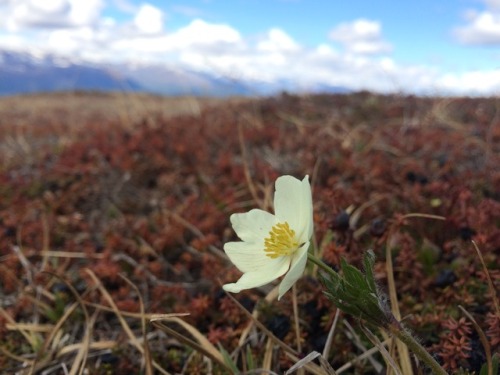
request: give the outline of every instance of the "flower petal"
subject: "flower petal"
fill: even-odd
[[[268,236],[272,227],[276,222],[276,217],[271,213],[258,209],[253,209],[246,213],[231,214],[230,220],[234,230],[240,239],[247,242],[260,243],[264,244],[264,239]]]
[[[290,265],[290,257],[280,257],[270,262],[269,264],[257,271],[244,273],[236,283],[225,284],[222,289],[233,293],[237,293],[245,289],[249,289],[259,287],[269,283],[283,275],[288,269]]]
[[[282,222],[286,221],[295,232],[297,237],[301,243],[309,240],[312,234],[313,226],[313,210],[310,184],[307,176],[301,181],[291,176],[281,176],[276,181],[276,189],[274,199],[274,203],[275,213],[278,221]]]
[[[309,240],[304,245],[299,248],[294,255],[291,264],[290,269],[281,282],[279,286],[279,293],[278,300],[283,296],[302,275],[304,271],[307,261],[307,254],[309,246]]]
[[[264,238],[259,243],[249,242],[229,242],[224,245],[224,250],[233,264],[242,272],[254,272],[261,269],[274,261],[274,260],[267,256],[264,250]]]

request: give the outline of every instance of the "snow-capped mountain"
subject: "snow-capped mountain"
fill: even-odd
[[[252,90],[244,84],[198,72],[155,64],[148,65],[126,64],[97,64],[50,54],[40,54],[0,50],[0,95],[11,95],[40,92],[76,90],[119,91],[139,91],[170,95],[211,95],[216,96],[252,94]]]
[[[130,90],[140,90],[142,86],[124,76],[101,67],[88,64],[49,54],[37,54],[22,52],[0,51],[0,95],[9,95],[29,93],[71,90],[101,90],[105,91],[116,90],[126,87]]]
[[[227,96],[236,95],[268,95],[285,90],[297,92],[297,88],[293,82],[279,82],[271,83],[243,81],[182,68],[154,63],[150,64],[124,63],[119,64],[93,63],[74,58],[59,56],[54,54],[0,50],[0,95],[12,95],[41,92],[85,90],[106,91],[139,91],[167,95]],[[331,87],[326,91],[333,92],[347,91],[341,88]]]

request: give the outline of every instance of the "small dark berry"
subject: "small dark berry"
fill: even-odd
[[[147,181],[147,188],[149,189],[153,189],[157,187],[157,179],[154,177],[150,177]]]
[[[452,269],[443,269],[436,278],[433,284],[437,287],[443,288],[447,286],[452,285],[457,279],[457,277]]]
[[[269,330],[277,337],[281,340],[283,340],[290,330],[291,326],[290,320],[288,316],[280,314],[270,318],[266,325]]]
[[[101,359],[102,364],[111,365],[116,365],[119,361],[119,357],[112,353],[104,353],[104,354],[100,356],[100,361]]]
[[[349,222],[350,218],[350,215],[345,211],[341,211],[332,221],[331,226],[330,226],[332,230],[344,231],[348,230],[350,226]]]
[[[406,175],[406,180],[412,184],[417,183],[418,183],[422,185],[426,185],[429,181],[427,177],[427,176],[413,172],[414,171],[408,171]]]
[[[6,228],[5,227],[4,234],[7,237],[15,237],[17,232],[15,227],[10,226]]]
[[[465,226],[466,227],[461,227],[459,230],[459,232],[461,239],[465,241],[469,241],[471,240],[473,236],[477,234],[475,230],[469,227]]]
[[[243,296],[239,301],[242,306],[249,311],[253,311],[253,310],[255,306],[255,301],[246,296]]]
[[[423,175],[418,175],[417,180],[418,178],[418,182],[422,185],[426,185],[429,181],[427,177]]]
[[[376,218],[371,222],[370,229],[370,234],[375,237],[381,237],[384,233],[386,229],[386,224],[385,220],[380,218]]]
[[[415,172],[411,171],[408,171],[406,175],[406,180],[410,182],[411,183],[415,183],[417,180],[417,174]]]

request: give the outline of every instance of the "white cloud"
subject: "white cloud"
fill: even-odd
[[[86,52],[91,51],[94,45],[98,44],[98,38],[97,33],[93,28],[86,26],[82,27],[69,29],[62,29],[54,31],[48,34],[47,39],[47,43],[50,48],[55,51],[59,50],[60,51],[68,54],[79,53],[83,45]]]
[[[68,0],[71,5],[71,10],[69,16],[70,22],[72,25],[79,26],[90,25],[94,24],[99,20],[100,14],[104,6],[104,0],[87,0],[83,1],[79,0]]]
[[[465,94],[481,94],[485,93],[500,94],[500,69],[484,71],[474,71],[457,74],[458,73],[448,73],[439,78],[438,85],[444,90],[451,92]]]
[[[171,35],[171,40],[174,45],[199,46],[203,45],[207,46],[219,44],[234,45],[240,43],[242,40],[240,33],[232,27],[224,24],[210,24],[200,19],[196,19],[187,26],[180,29]]]
[[[16,31],[28,28],[50,28],[75,27],[93,24],[99,20],[101,11],[104,6],[103,0],[88,0],[84,1],[76,0],[20,0],[7,2],[3,7],[0,22],[7,30]]]
[[[163,28],[164,16],[162,11],[156,7],[149,4],[143,4],[139,9],[134,19],[134,24],[141,33],[150,34],[158,34],[162,32]]]
[[[56,27],[65,26],[67,14],[70,9],[68,2],[64,0],[54,0],[45,2],[38,0],[31,0],[17,3],[12,9],[11,17],[8,22],[8,26],[14,29],[24,27],[22,26],[47,27]]]
[[[27,3],[28,7],[32,8],[32,10],[41,12],[47,14],[58,14],[65,13],[68,8],[68,3],[64,0],[32,0]]]
[[[284,52],[289,51],[296,51],[300,49],[299,45],[288,35],[282,30],[277,28],[272,28],[267,34],[265,39],[260,41],[257,45],[257,50],[260,51],[275,52],[280,51]]]
[[[464,26],[455,28],[453,32],[458,41],[467,45],[500,45],[500,0],[483,0],[485,4],[486,9],[482,11],[468,10],[465,14],[465,18],[467,22]]]
[[[346,50],[352,53],[361,54],[376,54],[388,52],[392,51],[392,46],[387,42],[382,39],[381,26],[379,22],[365,19],[357,19],[356,21],[341,23],[330,32],[329,36],[331,40],[341,43]]]
[[[155,62],[176,61],[182,60],[186,64],[186,59],[190,61],[196,61],[196,67],[204,66],[202,62],[213,57],[224,58],[234,53],[239,53],[244,46],[243,39],[237,30],[227,25],[221,24],[211,24],[197,18],[186,26],[171,33],[163,33],[155,35],[128,35],[111,39],[108,44],[108,50],[116,57],[157,61]]]

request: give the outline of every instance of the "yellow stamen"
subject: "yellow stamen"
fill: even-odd
[[[295,238],[295,231],[290,228],[288,222],[275,224],[269,233],[269,237],[265,238],[265,244],[264,251],[268,257],[273,259],[282,256],[286,256],[290,255],[296,251],[299,245]]]

